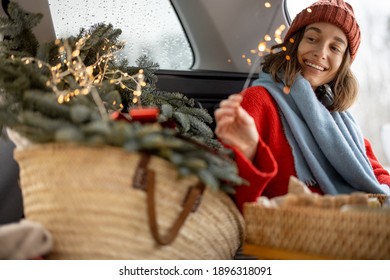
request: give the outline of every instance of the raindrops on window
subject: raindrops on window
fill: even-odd
[[[193,53],[181,25],[173,8],[169,0],[114,0],[110,1],[102,0],[70,0],[66,1],[54,0],[49,0],[50,8],[57,38],[58,37],[67,37],[77,35],[81,28],[89,29],[92,26],[98,23],[110,23],[116,28],[120,28],[122,32],[120,39],[126,43],[126,47],[120,55],[124,58],[128,59],[129,63],[135,65],[135,61],[142,55],[147,55],[150,60],[158,63],[161,69],[187,70],[193,65]]]

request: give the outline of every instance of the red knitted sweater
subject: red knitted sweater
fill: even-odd
[[[258,86],[248,88],[244,93],[244,99],[241,104],[254,118],[260,137],[256,155],[252,163],[241,152],[234,148],[232,148],[235,154],[240,176],[249,181],[249,186],[245,185],[237,187],[235,197],[238,207],[242,210],[243,203],[256,201],[259,196],[265,196],[270,198],[286,194],[290,175],[297,176],[294,165],[294,161],[291,149],[284,133],[277,104],[265,88]],[[390,174],[385,170],[376,157],[368,140],[365,139],[366,152],[378,181],[382,184],[386,184],[390,186]],[[313,192],[322,193],[318,186],[310,187]]]

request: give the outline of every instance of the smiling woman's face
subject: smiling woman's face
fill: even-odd
[[[329,82],[333,80],[343,60],[344,55],[347,49],[348,45],[346,36],[341,29],[332,24],[320,22],[308,25],[305,30],[304,36],[301,41],[298,48],[298,60],[302,68],[302,74],[310,83],[314,90],[319,86]]]

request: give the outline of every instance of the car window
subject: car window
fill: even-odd
[[[121,39],[127,44],[121,56],[128,59],[130,64],[134,64],[136,59],[142,55],[147,55],[149,59],[159,64],[161,69],[188,69],[192,66],[194,58],[188,41],[178,18],[169,0],[134,0],[130,1],[126,0],[115,0],[111,1],[101,0],[70,0],[66,1],[54,0],[49,0],[50,9],[53,20],[55,31],[57,37],[66,37],[78,34],[80,28],[88,28],[95,24],[103,22],[107,24],[111,23],[116,28],[120,28],[122,31]]]

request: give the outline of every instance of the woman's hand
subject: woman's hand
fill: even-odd
[[[227,99],[220,102],[220,107],[216,110],[214,114],[216,122],[216,126],[215,133],[220,140],[226,144],[238,148],[249,160],[253,161],[256,153],[259,136],[254,120],[240,105],[243,98],[242,94],[233,94]]]

